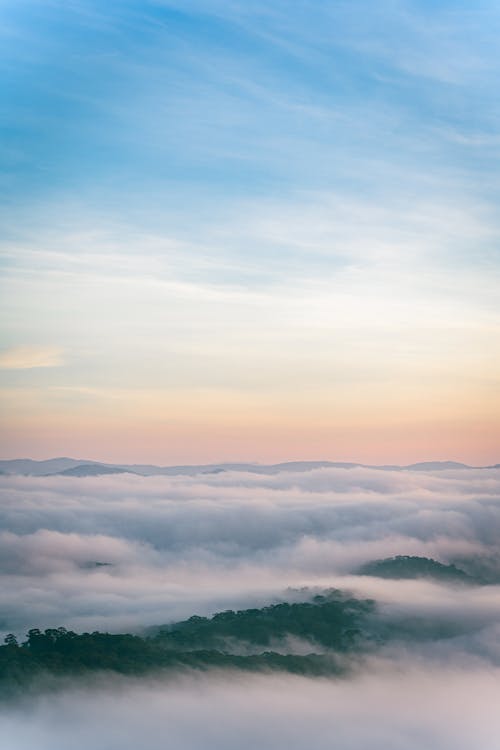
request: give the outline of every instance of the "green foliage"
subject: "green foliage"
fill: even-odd
[[[473,584],[477,581],[453,564],[447,565],[426,557],[399,555],[394,557],[368,562],[358,570],[358,574],[395,579],[406,579],[425,578],[450,582]]]
[[[96,671],[107,670],[123,674],[138,675],[161,669],[195,669],[230,668],[244,670],[282,670],[299,674],[334,674],[340,671],[333,653],[350,651],[361,638],[360,626],[367,614],[373,610],[373,602],[352,599],[335,590],[306,602],[277,604],[259,609],[221,612],[210,618],[196,616],[162,629],[157,635],[144,638],[130,634],[88,633],[78,634],[63,628],[40,630],[36,628],[29,630],[25,641],[19,645],[14,635],[9,634],[0,648],[0,687],[7,691],[30,683],[35,677],[43,675],[75,675]],[[329,650],[330,654],[311,654],[277,653],[270,648],[275,642],[285,643],[287,636],[298,637],[317,645]],[[254,650],[249,653],[249,644]]]
[[[321,647],[338,651],[350,650],[361,634],[361,626],[367,614],[373,610],[373,602],[369,600],[358,600],[347,597],[338,591],[331,591],[324,595],[315,596],[311,601],[295,603],[282,603],[258,609],[248,609],[235,612],[230,610],[216,614],[212,618],[192,617],[185,621],[163,627],[157,638],[168,648],[178,650],[190,650],[202,647],[231,650],[231,643],[245,643],[264,648],[274,645],[290,636],[306,640]]]

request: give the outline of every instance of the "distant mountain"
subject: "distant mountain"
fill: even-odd
[[[65,457],[60,457],[51,459],[39,461],[28,459],[0,460],[0,469],[3,473],[10,474],[40,476],[57,473],[74,467],[83,464],[97,464],[98,462],[88,460],[76,459]]]
[[[104,465],[100,464],[82,464],[69,468],[63,471],[56,472],[55,475],[62,476],[82,477],[114,474],[133,473],[130,469]]]
[[[454,565],[444,564],[430,558],[414,556],[406,556],[400,555],[395,557],[372,561],[365,564],[358,569],[357,574],[382,578],[399,579],[414,579],[425,578],[449,582],[457,582],[469,584],[479,583],[476,579]]]
[[[468,469],[473,468],[468,465],[462,463],[451,461],[438,461],[436,462],[428,461],[426,462],[421,462],[402,467],[400,467],[407,470],[426,471],[444,470],[461,469]]]
[[[137,464],[128,465],[124,464],[117,464],[118,467],[144,476],[155,475],[186,476],[194,476],[200,474],[212,474],[227,471],[250,472],[256,469],[258,465],[242,463],[226,463],[222,464],[184,465],[165,466],[161,466]]]
[[[389,471],[437,471],[479,468],[491,469],[500,468],[500,464],[486,467],[472,467],[462,463],[451,461],[433,461],[421,462],[408,465],[382,465],[376,466],[359,463],[324,461],[295,461],[272,464],[242,463],[231,463],[192,465],[159,466],[147,464],[112,464],[90,460],[63,457],[40,461],[28,459],[0,460],[0,474],[8,474],[38,476],[58,475],[71,476],[95,476],[102,474],[132,473],[144,476],[156,475],[179,476],[193,476],[205,474],[215,474],[225,472],[237,472],[264,475],[274,475],[284,472],[298,473],[330,468],[343,469],[365,468]]]

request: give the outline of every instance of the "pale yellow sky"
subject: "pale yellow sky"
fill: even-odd
[[[162,463],[238,460],[335,459],[378,463],[450,458],[480,465],[498,461],[500,410],[500,313],[497,303],[499,277],[495,269],[452,266],[448,256],[428,254],[426,232],[413,232],[407,244],[400,245],[385,228],[371,227],[372,244],[361,247],[356,227],[350,227],[354,246],[347,243],[342,263],[330,263],[329,254],[336,235],[336,223],[324,207],[326,198],[315,196],[306,211],[313,240],[319,219],[323,221],[322,239],[315,242],[327,259],[318,269],[307,267],[307,247],[299,268],[284,268],[277,277],[250,281],[244,268],[237,281],[221,281],[228,261],[211,247],[190,248],[192,262],[211,254],[218,259],[208,277],[198,270],[187,279],[176,241],[162,236],[128,236],[127,226],[67,236],[37,236],[11,252],[12,262],[5,275],[2,311],[10,344],[0,352],[1,407],[3,416],[2,455],[39,457],[66,454],[116,461],[152,461]],[[293,231],[286,219],[290,208],[276,205],[272,237],[282,219],[281,241],[307,243],[306,219]],[[262,271],[272,259],[253,262]],[[263,201],[260,212],[267,217],[270,207]],[[240,238],[247,225],[233,233]],[[260,207],[254,206],[257,227]]]

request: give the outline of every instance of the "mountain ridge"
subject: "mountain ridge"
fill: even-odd
[[[59,457],[43,460],[25,459],[12,459],[0,460],[0,475],[47,476],[97,476],[105,474],[116,474],[129,473],[141,476],[166,475],[175,476],[193,476],[201,474],[212,474],[230,471],[255,474],[274,475],[283,472],[303,472],[331,468],[347,469],[364,468],[391,471],[444,471],[449,470],[496,469],[500,468],[500,464],[481,466],[475,466],[453,461],[426,461],[403,465],[392,464],[380,465],[365,464],[360,462],[339,462],[323,460],[311,461],[293,461],[268,464],[237,462],[225,462],[210,464],[193,464],[160,466],[152,464],[128,464],[104,462],[86,459],[76,459],[68,457]]]

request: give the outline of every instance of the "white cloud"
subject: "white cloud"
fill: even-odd
[[[419,750],[423,747],[493,750],[498,732],[498,632],[500,613],[499,585],[459,588],[426,581],[392,581],[351,575],[362,561],[400,553],[431,556],[444,562],[462,558],[464,566],[489,563],[491,573],[499,577],[500,470],[455,470],[436,472],[394,472],[359,468],[283,472],[270,476],[230,472],[202,476],[0,477],[0,584],[3,594],[0,618],[4,629],[22,634],[30,627],[64,626],[78,630],[126,630],[229,608],[256,606],[294,596],[286,586],[338,587],[378,600],[377,628],[387,621],[455,623],[457,636],[444,641],[393,644],[358,665],[350,678],[334,680],[243,674],[173,675],[137,681],[102,677],[63,683],[64,690],[33,698],[25,696],[0,714],[0,730],[8,746],[20,750],[84,750],[87,746],[115,750],[175,748],[193,750],[266,747],[323,750]]]
[[[172,681],[153,680],[143,685],[109,679],[78,688],[67,685],[64,692],[36,700],[28,700],[0,715],[0,727],[7,746],[19,750],[86,750],[90,747],[109,750],[163,750],[170,747],[179,750],[252,750],[258,746],[280,750],[332,750],[420,750],[425,747],[435,750],[469,750],[473,747],[495,750],[500,728],[498,705],[500,675],[498,669],[487,670],[475,664],[466,669],[408,663],[406,669],[379,661],[367,674],[348,681],[311,680],[297,677],[219,675],[178,678]]]
[[[2,607],[3,630],[63,625],[79,629],[132,629],[226,608],[273,601],[290,586],[348,587],[363,596],[373,596],[389,608],[401,605],[408,613],[419,607],[461,618],[464,592],[448,592],[432,583],[376,581],[351,575],[365,561],[398,554],[427,555],[443,562],[456,561],[500,581],[500,561],[496,545],[500,531],[500,472],[496,470],[443,471],[434,473],[381,471],[360,468],[286,472],[271,476],[229,472],[213,475],[144,477],[124,475],[109,477],[1,477],[0,482],[0,581],[5,592]],[[491,599],[498,595],[496,586],[466,593],[478,616],[478,626],[491,622]],[[112,563],[108,566],[94,567],[94,562]]]

